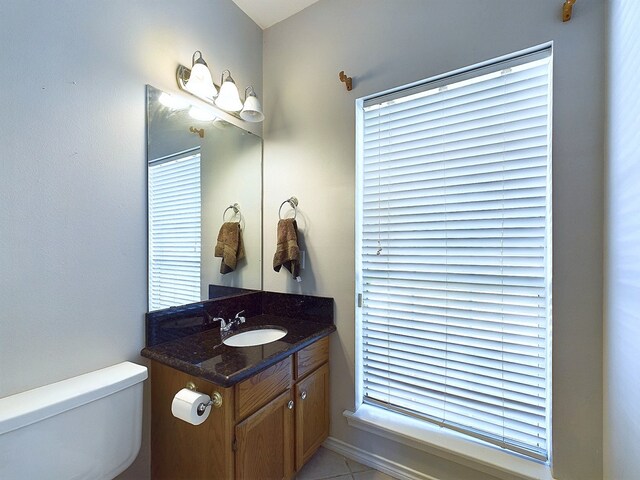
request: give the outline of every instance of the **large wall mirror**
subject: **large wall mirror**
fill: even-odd
[[[207,111],[193,111],[186,100],[170,96],[151,86],[147,86],[147,137],[149,281],[149,311],[191,303],[235,292],[239,289],[262,290],[262,138],[227,122],[206,117]],[[221,273],[223,259],[214,255],[223,223],[227,223],[224,239],[227,264],[236,259],[235,269]],[[239,239],[243,245],[235,250]],[[241,238],[235,238],[239,229]]]

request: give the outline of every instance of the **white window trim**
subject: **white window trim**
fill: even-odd
[[[363,404],[354,412],[346,410],[342,413],[350,426],[363,430],[466,466],[503,479],[512,479],[514,475],[519,478],[531,480],[554,480],[550,465],[498,447],[448,429],[373,405]]]

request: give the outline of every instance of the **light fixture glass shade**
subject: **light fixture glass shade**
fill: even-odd
[[[165,92],[162,92],[159,97],[159,102],[166,107],[175,110],[181,110],[186,108],[190,105],[187,102],[177,96],[169,94]]]
[[[225,120],[218,117],[213,122],[213,127],[214,127],[220,130],[225,130],[231,126],[232,126],[232,124]]]
[[[193,118],[200,121],[212,121],[216,118],[214,114],[210,111],[196,106],[192,106],[189,111],[189,115]]]
[[[196,51],[193,56],[191,73],[188,81],[186,81],[185,86],[190,92],[202,98],[212,100],[217,94],[217,90],[213,82],[212,77],[207,65],[199,51]],[[195,57],[199,54],[199,58]]]
[[[228,70],[227,69],[222,75],[224,79],[224,73],[228,73],[228,78],[221,83],[219,95],[215,101],[216,106],[228,112],[239,112],[243,107],[242,101],[240,99],[237,87]]]
[[[250,122],[256,123],[264,121],[264,116],[261,105],[256,95],[252,91],[246,98],[242,111],[240,113],[240,117],[244,120]]]

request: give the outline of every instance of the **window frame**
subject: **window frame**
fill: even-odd
[[[366,96],[356,100],[356,180],[355,193],[356,204],[355,219],[356,223],[355,242],[355,324],[356,328],[355,355],[356,360],[355,377],[355,413],[345,412],[349,422],[362,423],[362,418],[371,418],[371,411],[378,409],[384,412],[388,411],[383,407],[364,403],[363,384],[363,344],[362,339],[363,325],[362,292],[363,281],[362,270],[363,246],[362,229],[363,222],[364,148],[364,109],[367,102],[373,99],[377,102],[406,96],[428,84],[429,89],[467,77],[481,76],[488,69],[495,69],[496,64],[518,60],[529,55],[535,55],[548,50],[550,59],[548,68],[550,77],[548,98],[549,112],[548,124],[546,209],[547,231],[545,276],[547,297],[546,311],[548,312],[546,346],[546,407],[547,459],[543,460],[525,456],[526,461],[541,462],[550,467],[552,455],[552,431],[551,427],[552,411],[552,347],[552,228],[553,224],[552,211],[552,160],[551,156],[552,140],[552,110],[553,46],[551,42],[538,46],[423,80],[387,91]],[[491,443],[479,441],[490,448],[500,448]],[[425,420],[411,419],[410,422],[429,423]],[[504,450],[509,455],[521,455],[517,452]],[[462,441],[477,441],[470,436]],[[393,412],[389,412],[389,418],[399,414]],[[433,425],[427,425],[426,430],[432,429]],[[367,428],[373,428],[370,423]]]

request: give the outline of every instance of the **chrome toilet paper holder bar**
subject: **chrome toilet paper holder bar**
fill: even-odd
[[[216,391],[210,395],[210,401],[206,403],[200,403],[197,408],[197,414],[200,416],[204,414],[207,407],[212,406],[218,408],[222,407],[223,403],[222,395]],[[185,387],[193,391],[197,391],[196,386],[193,382],[189,382],[188,382]]]

